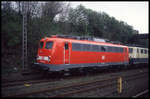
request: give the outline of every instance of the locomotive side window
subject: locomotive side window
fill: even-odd
[[[89,44],[83,44],[83,51],[91,51],[91,45]]]
[[[44,48],[48,49],[51,49],[53,44],[53,42],[46,42],[46,47]]]
[[[94,51],[98,52],[99,50],[99,46],[97,45],[92,45],[92,51]]]
[[[121,52],[123,52],[123,48],[121,48]]]
[[[120,46],[119,48],[119,52],[121,53],[122,52],[122,48]]]
[[[119,48],[117,46],[116,48],[116,52],[119,52]]]
[[[77,51],[81,51],[82,49],[82,45],[78,43],[72,43],[72,50]]]
[[[111,51],[112,53],[114,48],[112,47],[111,47]]]
[[[112,47],[108,46],[108,52],[111,52],[112,51]]]
[[[99,44],[98,48],[99,46],[99,52],[101,52],[101,46]]]
[[[106,51],[106,47],[102,46],[101,47],[101,51],[104,52]]]
[[[112,52],[115,52],[115,47],[112,47]]]
[[[122,52],[120,50],[120,47],[118,47],[118,52]]]
[[[68,43],[65,43],[65,49],[66,51],[69,47],[68,48]]]
[[[116,47],[116,52],[120,52],[119,47]]]
[[[43,46],[44,42],[40,42],[39,48],[43,48]]]

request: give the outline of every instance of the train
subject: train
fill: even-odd
[[[129,50],[129,63],[132,64],[137,64],[144,63],[148,63],[148,57],[149,53],[148,55],[149,52],[148,48],[138,47],[132,46],[128,46]]]
[[[136,64],[141,62],[148,63],[148,48],[143,48],[131,47],[124,45],[120,44],[116,44],[108,42],[102,41],[96,39],[96,40],[90,38],[84,37],[86,38],[80,37],[74,37],[57,35],[53,35],[50,37],[46,37],[41,39],[39,43],[39,45],[37,57],[37,62],[33,65],[37,68],[41,68],[39,69],[51,72],[67,71],[74,70],[86,70],[99,69],[107,67],[115,67],[120,66],[125,67],[131,64]],[[138,52],[142,52],[143,50],[143,54],[141,53],[136,53],[138,48]]]

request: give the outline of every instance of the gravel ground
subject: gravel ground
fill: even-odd
[[[118,75],[116,76],[131,75],[137,73],[148,71],[147,67],[142,69],[130,70],[122,72],[119,72],[107,74],[101,75],[101,74],[94,76],[86,76],[81,78],[77,78],[66,80],[68,79],[62,79],[58,81],[44,83],[34,84],[29,84],[31,85],[27,87],[23,85],[21,85],[16,87],[2,88],[2,96],[4,95],[5,97],[5,95],[17,93],[18,91],[21,92],[28,92],[32,91],[41,90],[47,88],[52,88],[57,86],[58,87],[67,85],[72,84],[78,83],[81,82],[86,82],[91,80],[104,79],[110,78],[115,76]],[[108,96],[112,97],[111,96],[108,92],[107,94],[108,91],[106,91],[105,90],[111,90],[109,89],[105,89],[103,92],[102,90],[101,92],[101,89],[99,93],[98,89],[95,89],[98,91],[96,91],[97,93],[95,94],[95,91],[88,92],[88,94],[84,93],[82,95],[78,95],[76,96],[87,97],[95,97],[104,96]],[[132,82],[131,84],[129,82],[129,85],[132,85],[130,84],[134,85],[135,83],[136,82]],[[131,90],[130,88],[131,92],[134,88],[138,87],[136,86],[134,86]],[[145,82],[142,79],[143,83],[146,83],[149,81],[145,81]],[[113,96],[115,96],[115,92],[111,92],[113,93]],[[142,84],[140,82],[138,86],[140,85]],[[103,93],[104,91],[106,92],[107,93]],[[39,93],[38,97],[40,95]],[[129,97],[126,95],[125,95],[125,96]],[[138,80],[137,82],[139,82]],[[116,89],[115,87],[114,89]],[[93,92],[94,94],[92,94]],[[143,89],[143,86],[142,87]]]

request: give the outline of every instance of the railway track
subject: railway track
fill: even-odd
[[[83,82],[72,84],[67,85],[58,87],[48,88],[43,89],[34,91],[26,92],[19,92],[14,94],[3,96],[6,97],[24,97],[28,96],[31,97],[38,96],[40,94],[41,96],[52,97],[60,97],[69,96],[73,94],[76,94],[82,92],[86,92],[90,90],[93,90],[97,88],[102,88],[112,86],[117,86],[117,82],[118,76],[114,76],[116,77],[107,78],[109,79],[95,80],[93,81]],[[126,81],[137,79],[143,77],[145,77],[145,74],[149,74],[146,72],[140,72],[142,73],[137,73],[135,74],[122,76],[123,79],[126,79]]]
[[[18,80],[12,81],[2,82],[2,86],[3,88],[6,87],[10,87],[22,85],[26,84],[30,84],[43,83],[55,81],[59,81],[61,78],[55,78],[49,79],[37,78],[39,79],[35,78],[37,79],[27,79],[23,80],[22,78],[22,80]],[[114,71],[107,71],[106,73],[106,71],[102,73],[97,73],[88,75],[89,77],[92,76],[99,74],[102,75],[100,76],[107,74],[105,73],[109,74],[107,73],[113,73],[118,72],[116,70]],[[81,76],[76,76],[62,77],[63,80],[64,79],[69,80],[67,79],[81,78],[85,76],[86,75],[79,75]],[[126,70],[122,70],[119,72],[128,71]]]
[[[141,97],[145,95],[146,94],[148,94],[149,90],[147,89],[139,93],[134,96],[131,96],[134,98]]]
[[[51,81],[47,79],[39,80],[35,79],[37,80],[24,80],[13,82],[11,82],[3,84],[2,85],[3,89],[5,87],[9,87],[21,85],[26,84],[32,84],[46,82]]]

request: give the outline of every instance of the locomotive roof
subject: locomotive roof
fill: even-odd
[[[43,38],[39,41],[44,41],[45,39],[48,40],[52,40],[57,41],[55,40],[63,41],[67,41],[77,43],[81,43],[84,44],[82,43],[88,44],[86,43],[91,44],[97,44],[98,46],[98,44],[111,46],[122,47],[128,47],[123,45],[117,44],[115,44],[107,42],[99,42],[86,40],[80,40],[67,38],[51,37],[46,37],[44,38]]]

